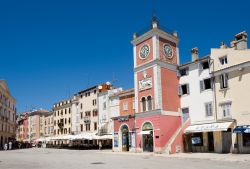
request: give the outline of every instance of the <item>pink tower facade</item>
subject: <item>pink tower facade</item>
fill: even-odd
[[[174,146],[169,144],[173,142],[178,146],[182,146],[181,139],[173,141],[175,134],[181,126],[181,116],[179,112],[180,102],[178,91],[178,87],[179,81],[177,75],[177,66],[179,62],[178,39],[177,34],[164,31],[159,27],[157,20],[152,20],[152,28],[147,32],[139,36],[135,34],[132,42],[133,46],[134,64],[134,81],[135,103],[135,129],[136,137],[135,135],[136,148],[135,146],[137,152],[162,152],[167,151],[171,152],[176,150],[172,150]]]

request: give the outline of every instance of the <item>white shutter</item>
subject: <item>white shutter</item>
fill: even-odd
[[[190,94],[189,85],[190,84],[186,84],[187,90],[187,94]]]
[[[178,95],[181,96],[182,94],[182,89],[180,84],[178,87]]]
[[[200,91],[201,93],[204,89],[204,80],[200,81]]]

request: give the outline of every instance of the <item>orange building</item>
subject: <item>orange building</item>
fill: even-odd
[[[118,93],[119,97],[120,112],[120,116],[114,118],[114,132],[113,147],[114,151],[129,151],[135,148],[135,139],[132,139],[133,136],[135,136],[134,131],[135,122],[134,118],[135,112],[135,102],[134,93],[134,89],[129,89]]]

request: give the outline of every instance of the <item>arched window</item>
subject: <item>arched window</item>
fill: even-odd
[[[64,134],[67,134],[67,129],[64,129]]]
[[[151,111],[152,109],[152,98],[153,97],[149,96],[148,95],[147,100],[148,111]]]
[[[146,111],[146,100],[144,96],[141,100],[142,104],[142,110],[145,111]]]

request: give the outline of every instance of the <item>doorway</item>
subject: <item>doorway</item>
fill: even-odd
[[[122,132],[122,151],[129,151],[129,132],[128,127],[129,126],[125,125],[121,128]]]
[[[229,153],[231,152],[232,144],[232,135],[231,128],[230,128],[226,131],[222,131],[222,153]]]
[[[143,125],[142,130],[142,137],[143,151],[146,152],[153,152],[154,150],[154,141],[153,132],[153,128],[151,124],[152,123],[147,122]]]
[[[214,141],[213,132],[208,132],[208,150],[209,152],[213,152],[214,150]]]

